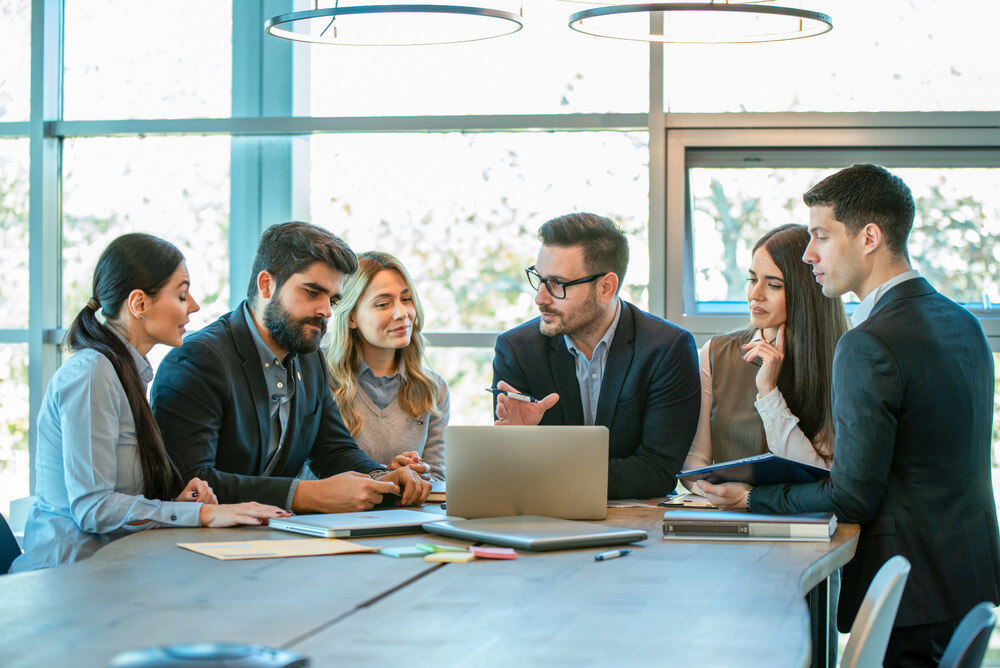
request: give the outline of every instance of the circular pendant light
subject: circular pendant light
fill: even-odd
[[[651,42],[724,44],[781,41],[806,38],[823,34],[832,29],[832,20],[828,15],[815,11],[770,5],[765,2],[729,3],[691,2],[687,3],[656,3],[601,6],[574,13],[570,16],[569,25],[573,30],[589,35],[619,39]]]
[[[267,20],[264,25],[265,31],[274,36],[301,42],[361,46],[406,46],[456,43],[483,40],[515,33],[523,27],[522,19],[516,14],[500,10],[479,7],[427,4],[339,6],[287,13]]]

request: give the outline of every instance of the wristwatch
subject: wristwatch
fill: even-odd
[[[377,469],[369,473],[370,478],[374,479],[378,479],[383,475],[391,472],[390,469],[381,468],[383,469]]]

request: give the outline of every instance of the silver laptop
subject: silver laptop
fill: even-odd
[[[269,520],[269,524],[271,528],[314,536],[333,538],[388,535],[420,532],[425,524],[445,519],[443,515],[404,509],[389,509],[368,511],[295,516],[287,518]]]
[[[447,484],[446,512],[450,517],[473,518],[531,515],[580,520],[600,520],[606,517],[607,498],[609,430],[602,426],[448,426],[445,431]]]
[[[480,541],[498,545],[537,551],[616,545],[622,545],[647,539],[647,533],[642,530],[537,516],[515,516],[509,517],[447,520],[426,525],[426,530],[433,533],[471,541]]]

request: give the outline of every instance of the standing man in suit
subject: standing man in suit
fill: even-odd
[[[341,239],[321,228],[298,221],[271,226],[261,237],[245,302],[230,313],[188,337],[161,362],[152,389],[152,406],[169,454],[183,474],[208,481],[222,504],[253,500],[300,512],[365,511],[383,500],[383,494],[398,494],[403,505],[420,504],[426,499],[431,487],[409,468],[386,469],[368,458],[351,437],[331,396],[325,359],[318,348],[331,314],[331,306],[339,300],[345,275],[357,269],[357,257]],[[295,480],[296,475],[307,461],[319,480]]]
[[[841,631],[849,630],[872,578],[887,559],[899,553],[912,563],[886,654],[885,666],[935,666],[956,626],[967,611],[980,601],[1000,602],[1000,541],[990,473],[990,453],[994,384],[993,358],[979,322],[966,310],[940,294],[910,266],[906,243],[916,211],[911,193],[903,181],[877,165],[854,165],[821,181],[803,196],[810,209],[810,242],[804,255],[828,298],[852,292],[862,300],[852,317],[854,327],[838,341],[833,366],[834,459],[830,479],[814,484],[755,487],[698,483],[717,506],[768,513],[835,512],[840,520],[862,525],[855,557],[844,569],[838,619]]]
[[[609,498],[649,497],[665,495],[676,487],[676,476],[690,447],[697,426],[700,397],[699,368],[692,334],[619,298],[618,293],[628,265],[628,242],[623,230],[608,218],[586,213],[564,215],[544,223],[538,234],[542,244],[535,264],[526,270],[529,282],[537,292],[535,300],[541,316],[503,334],[497,339],[493,367],[493,386],[542,398],[538,403],[526,403],[498,394],[495,404],[496,424],[602,425],[610,429]]]

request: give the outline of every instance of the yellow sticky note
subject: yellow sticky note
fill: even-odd
[[[467,552],[437,552],[424,556],[425,561],[430,562],[462,563],[466,563],[475,559],[474,555],[466,551]]]

